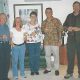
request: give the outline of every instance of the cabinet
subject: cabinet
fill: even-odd
[[[60,64],[64,65],[68,64],[67,59],[67,53],[66,46],[62,46],[61,48],[60,46]],[[77,58],[75,56],[75,65],[77,62]]]

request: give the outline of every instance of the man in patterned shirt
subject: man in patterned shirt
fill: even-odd
[[[61,44],[61,33],[63,28],[61,23],[60,20],[54,17],[53,18],[53,13],[52,8],[46,8],[45,13],[47,17],[47,18],[43,21],[41,29],[42,29],[42,33],[44,34],[44,45],[45,55],[47,66],[47,67],[44,72],[44,74],[49,73],[47,72],[51,72],[52,67],[51,66],[51,61],[50,58],[52,53],[54,56],[54,61],[55,75],[59,75],[59,47]]]

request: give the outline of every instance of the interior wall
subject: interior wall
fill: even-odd
[[[52,1],[47,1],[33,2],[24,2],[24,0],[8,0],[9,10],[9,18],[10,28],[11,28],[13,23],[14,17],[14,12],[13,5],[16,4],[33,4],[42,3],[43,5],[43,21],[46,17],[45,14],[45,10],[47,7],[51,7],[53,10],[53,16],[59,18],[61,20],[62,24],[66,18],[67,15],[72,12],[72,5],[75,0],[66,0]],[[78,1],[80,0],[76,0]]]

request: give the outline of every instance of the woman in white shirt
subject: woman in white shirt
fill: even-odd
[[[13,24],[13,27],[10,31],[11,39],[12,43],[11,41],[12,47],[12,68],[14,80],[18,80],[18,66],[17,68],[18,64],[18,60],[19,60],[20,74],[22,79],[21,80],[23,80],[24,77],[25,79],[24,67],[24,63],[25,51],[25,47],[24,40],[25,30],[23,30],[22,26],[22,22],[20,17],[16,17]]]
[[[41,48],[40,50],[41,40],[42,34],[41,33],[41,29],[38,23],[37,22],[37,13],[35,12],[31,12],[30,15],[30,22],[23,27],[25,28],[27,35],[27,39],[26,43],[29,50],[29,58],[30,56],[29,60],[30,58],[29,62],[30,60],[29,64],[30,62],[31,75],[35,75],[33,74],[39,75],[39,71],[38,73],[39,69],[40,63],[40,56]]]

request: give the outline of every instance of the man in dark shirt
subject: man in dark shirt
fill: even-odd
[[[0,80],[9,80],[8,77],[9,64],[10,60],[10,49],[11,49],[9,44],[10,36],[9,29],[7,25],[6,26],[6,21],[7,19],[5,14],[4,13],[0,13]]]
[[[68,63],[67,74],[63,77],[67,79],[73,76],[74,62],[75,56],[75,52],[77,54],[78,68],[78,75],[79,73],[78,77],[80,78],[80,2],[77,1],[73,3],[73,13],[69,14],[66,19],[63,25],[64,27],[68,32],[67,48],[67,53]]]

